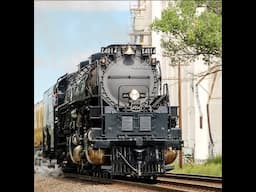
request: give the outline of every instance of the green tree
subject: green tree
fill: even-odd
[[[165,55],[169,56],[174,64],[180,60],[192,60],[196,59],[200,55],[202,55],[204,61],[209,65],[214,57],[221,57],[222,53],[222,37],[221,33],[222,19],[222,4],[221,0],[178,0],[176,1],[170,1],[168,8],[163,11],[160,19],[156,18],[153,22],[151,26],[152,30],[158,32],[163,32],[163,37],[161,41],[161,45],[165,51]]]

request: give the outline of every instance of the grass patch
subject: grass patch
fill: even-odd
[[[222,157],[223,156],[219,155],[208,159],[206,163],[204,164],[222,164]]]
[[[206,162],[202,164],[198,164],[192,163],[193,164],[186,163],[184,164],[182,169],[179,168],[179,164],[177,163],[174,164],[175,168],[173,171],[170,172],[174,173],[193,174],[211,175],[214,176],[222,176],[222,157],[220,156],[216,156],[216,157],[208,159],[207,162]]]

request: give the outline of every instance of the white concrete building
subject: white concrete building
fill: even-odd
[[[207,76],[200,81],[202,77],[198,77],[210,71],[210,68],[201,61],[197,61],[193,63],[181,63],[181,94],[182,128],[182,135],[184,142],[183,154],[193,154],[195,161],[205,161],[211,154],[216,155],[222,153],[222,84],[221,61],[216,61],[216,67],[211,70],[211,74]],[[139,1],[130,1],[131,20],[132,29],[130,34],[131,36],[131,43],[139,43],[145,46],[152,46],[156,47],[156,55],[161,64],[162,70],[162,83],[168,83],[169,87],[171,105],[178,105],[178,67],[172,65],[171,61],[166,57],[163,56],[163,51],[159,44],[163,34],[161,34],[151,31],[149,26],[156,17],[161,19],[161,13],[168,5],[169,1],[137,0]],[[207,105],[209,112],[207,115]],[[213,142],[213,147],[211,144],[211,139]],[[215,80],[214,86],[212,85]]]

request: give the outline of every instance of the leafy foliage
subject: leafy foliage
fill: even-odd
[[[171,58],[175,63],[175,59],[194,59],[200,55],[202,55],[204,59],[208,64],[213,57],[220,57],[222,50],[221,44],[222,45],[221,29],[222,23],[222,7],[221,0],[177,0],[176,3],[170,2],[168,8],[163,11],[160,19],[156,18],[152,24],[151,27],[154,31],[159,32],[163,32],[165,35],[161,42],[162,48],[163,46],[165,50],[165,54]]]

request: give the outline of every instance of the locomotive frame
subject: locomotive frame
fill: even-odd
[[[57,163],[62,167],[64,172],[72,172],[92,176],[102,175],[115,176],[130,176],[142,178],[155,178],[173,168],[169,164],[174,161],[177,155],[176,150],[180,150],[183,145],[181,134],[181,129],[176,127],[177,117],[177,106],[170,106],[167,84],[161,85],[161,75],[160,64],[154,56],[155,52],[155,47],[144,47],[136,45],[119,44],[100,48],[102,52],[91,55],[89,59],[80,63],[78,71],[60,77],[54,85],[44,93],[44,109],[45,115],[43,133],[43,156],[52,159],[57,159]],[[122,68],[127,70],[122,72]]]

